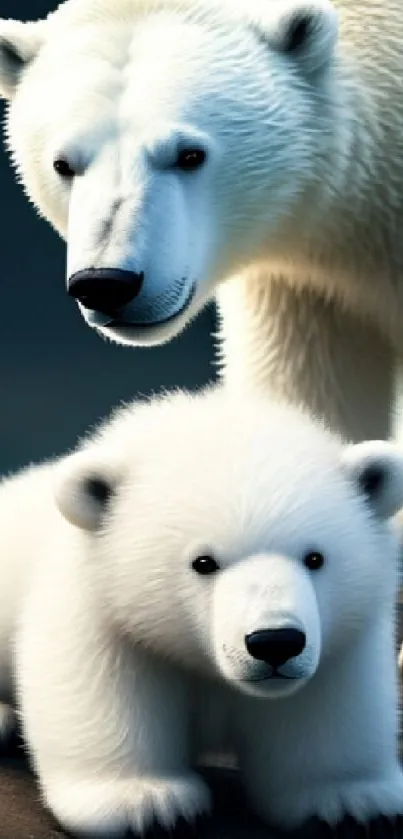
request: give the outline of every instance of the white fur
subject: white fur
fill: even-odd
[[[387,434],[392,356],[401,349],[402,191],[400,80],[403,14],[396,0],[365,2],[365,26],[359,0],[290,0],[219,2],[198,0],[118,0],[68,0],[45,20],[34,25],[0,22],[0,91],[10,99],[8,130],[10,146],[20,176],[32,201],[68,241],[68,274],[89,266],[123,267],[146,273],[142,294],[121,313],[122,327],[113,329],[85,308],[86,320],[114,339],[134,343],[157,343],[170,338],[193,316],[223,281],[237,272],[234,282],[219,288],[229,380],[267,385],[299,397],[356,437]],[[205,168],[187,176],[172,168],[178,143],[202,143],[210,155]],[[285,49],[292,19],[310,14],[311,34],[301,49],[290,55]],[[79,173],[72,186],[61,181],[52,168],[54,158],[66,154]],[[19,60],[10,62],[10,44]]]
[[[377,813],[401,813],[403,782],[396,755],[396,678],[394,658],[394,603],[397,581],[397,536],[386,520],[403,503],[403,456],[392,444],[376,443],[347,448],[304,413],[258,396],[247,401],[222,389],[191,396],[180,393],[122,410],[69,457],[6,480],[0,490],[0,571],[2,579],[0,637],[0,698],[7,698],[15,681],[23,726],[46,803],[65,826],[97,836],[122,836],[127,827],[144,831],[154,819],[169,827],[181,814],[190,820],[209,807],[209,792],[191,766],[208,750],[220,749],[216,721],[224,718],[252,806],[266,820],[294,826],[314,814],[336,823],[347,812],[364,821]],[[254,632],[289,628],[306,633],[305,648],[275,669],[247,652],[245,637]],[[200,555],[214,555],[220,569],[208,577],[197,574],[191,564]],[[303,562],[306,552],[322,551],[325,567],[310,572]],[[365,479],[375,465],[383,478],[374,489]]]
[[[116,340],[131,343],[160,343],[178,332],[216,290],[222,314],[222,359],[229,385],[259,387],[308,406],[353,440],[389,436],[396,358],[402,354],[402,303],[403,249],[401,231],[403,193],[401,77],[402,7],[398,0],[335,0],[334,6],[319,0],[225,0],[68,0],[45,20],[33,25],[7,21],[0,22],[0,92],[10,100],[8,138],[14,161],[29,197],[68,241],[68,273],[90,265],[145,270],[145,281],[139,298],[125,307],[119,328],[108,327],[103,316],[82,308],[86,321]],[[172,168],[177,142],[204,144],[210,156],[204,169],[185,175]],[[292,17],[311,15],[311,33],[306,43],[292,56],[285,50]],[[53,159],[64,153],[80,174],[71,187],[53,172]]]
[[[317,179],[332,178],[338,191],[344,189],[345,163],[335,171],[333,156],[341,151],[351,132],[342,122],[333,139],[330,134],[346,104],[343,85],[335,85],[334,51],[337,38],[337,16],[329,0],[294,0],[253,3],[175,0],[120,0],[119,5],[103,0],[68,0],[41,25],[43,44],[32,60],[21,61],[19,75],[10,71],[10,50],[1,52],[1,35],[10,31],[10,22],[0,23],[0,64],[5,80],[0,89],[11,101],[7,133],[13,157],[28,194],[68,243],[67,277],[90,267],[122,269],[145,273],[141,295],[120,312],[121,327],[107,326],[108,317],[81,306],[84,317],[92,326],[124,343],[158,343],[171,337],[204,305],[218,283],[237,268],[266,258],[287,231],[301,228],[301,212],[308,230],[314,220],[306,202]],[[208,160],[202,169],[193,173],[177,171],[175,162],[179,148],[203,146]],[[309,19],[309,33],[300,49],[288,54],[287,45],[293,24],[304,17]],[[53,160],[65,156],[78,174],[72,183],[63,179],[53,171]]]

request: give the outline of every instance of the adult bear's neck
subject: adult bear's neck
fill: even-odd
[[[388,438],[391,431],[391,408],[394,396],[394,367],[392,351],[374,326],[344,310],[333,301],[326,301],[313,292],[303,288],[297,292],[281,281],[272,281],[264,271],[253,275],[238,276],[221,287],[218,300],[222,321],[220,332],[222,364],[222,374],[228,386],[244,388],[246,399],[249,387],[260,387],[275,398],[286,398],[305,407],[324,418],[330,427],[353,441]]]

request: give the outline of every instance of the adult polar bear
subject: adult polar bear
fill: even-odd
[[[227,382],[256,384],[308,406],[353,440],[388,437],[394,386],[394,369],[402,348],[403,204],[403,13],[400,0],[336,0],[337,13],[325,0],[121,0],[113,0],[68,0],[44,21],[28,23],[0,21],[0,92],[10,100],[8,136],[15,163],[30,198],[68,242],[68,285],[88,322],[116,340],[136,344],[162,343],[178,332],[219,287]]]

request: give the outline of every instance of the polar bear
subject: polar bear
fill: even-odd
[[[7,135],[14,162],[30,199],[68,242],[67,283],[87,322],[101,333],[123,343],[157,344],[177,333],[217,291],[222,314],[223,364],[228,384],[259,387],[308,406],[353,441],[389,436],[396,362],[402,351],[403,199],[402,8],[399,0],[335,0],[334,6],[325,0],[121,0],[68,0],[46,19],[25,24],[12,20],[0,21],[0,93],[9,100]]]
[[[220,749],[225,738],[237,755],[243,784],[252,808],[267,822],[291,829],[314,817],[336,825],[348,818],[375,825],[381,816],[400,829],[403,810],[403,778],[396,754],[396,671],[394,651],[394,603],[397,580],[397,537],[388,520],[403,502],[403,456],[392,443],[376,442],[346,445],[302,411],[272,403],[260,394],[248,401],[219,387],[190,397],[182,392],[123,409],[72,455],[5,481],[0,492],[1,625],[0,630],[1,694],[5,702],[15,682],[23,728],[46,803],[66,829],[93,837],[122,836],[129,827],[142,837],[154,821],[167,831],[181,820],[190,823],[210,808],[210,794],[196,766],[207,752]]]

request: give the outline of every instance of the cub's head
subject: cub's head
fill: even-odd
[[[89,568],[111,622],[135,642],[186,667],[216,674],[248,694],[273,698],[294,692],[312,678],[324,662],[354,644],[362,632],[393,608],[397,569],[397,542],[388,520],[403,503],[403,455],[392,444],[377,442],[345,447],[315,423],[292,409],[273,405],[261,397],[246,403],[219,390],[191,397],[180,394],[127,410],[101,432],[99,438],[66,460],[57,473],[56,498],[60,510],[71,523],[85,532]]]
[[[67,241],[67,287],[89,325],[122,344],[158,344],[171,338],[201,309],[221,280],[253,261],[258,261],[297,235],[305,235],[311,220],[308,208],[316,207],[315,190],[333,177],[335,133],[340,122],[334,90],[334,52],[337,35],[336,13],[328,0],[154,0],[120,0],[118,16],[114,0],[67,0],[47,20],[25,24],[15,21],[0,21],[0,94],[9,100],[7,131],[12,157],[29,197]]]

